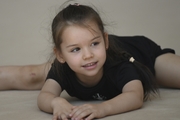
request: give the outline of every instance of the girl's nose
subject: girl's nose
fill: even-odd
[[[84,52],[83,59],[86,60],[94,57],[94,54],[89,50],[85,50]]]

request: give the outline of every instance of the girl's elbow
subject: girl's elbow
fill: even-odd
[[[41,93],[40,93],[37,98],[37,105],[40,110],[42,110],[42,107],[41,102],[42,104],[41,99]]]
[[[142,108],[144,103],[143,99],[139,98],[137,101],[137,109]]]
[[[136,94],[133,99],[134,101],[134,103],[135,107],[134,105],[135,109],[140,109],[143,105],[144,102],[143,95],[139,95],[138,93],[138,95]]]
[[[46,94],[42,92],[41,91],[37,98],[37,104],[38,108],[42,111],[44,111],[43,108],[44,110],[44,106],[46,103],[46,99],[45,101],[46,95]]]
[[[141,101],[139,103],[139,108],[142,108],[144,103],[145,102]]]
[[[42,92],[42,90],[38,96],[37,101],[37,105],[40,110],[48,113],[52,113],[53,112],[52,105],[51,105],[53,100],[55,97],[56,96],[52,94],[47,92]]]
[[[143,106],[144,102],[144,94],[142,93],[137,95],[138,108],[141,108]]]

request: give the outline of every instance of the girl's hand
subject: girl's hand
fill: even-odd
[[[72,111],[72,110],[74,106],[69,103],[68,101],[63,98],[57,97],[58,98],[54,98],[51,105],[52,105],[53,111],[53,120],[66,120],[70,119],[70,116],[69,116]]]
[[[70,115],[71,119],[74,120],[83,120],[81,119],[86,120],[90,120],[96,118],[101,118],[105,116],[104,109],[103,110],[103,105],[101,104],[86,104],[82,105],[73,107],[73,109]]]

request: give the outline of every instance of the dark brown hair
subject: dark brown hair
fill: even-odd
[[[86,24],[92,21],[97,25],[99,29],[102,33],[103,35],[104,31],[104,25],[99,15],[95,10],[88,6],[83,5],[79,5],[75,4],[74,5],[70,5],[65,8],[57,14],[52,23],[52,31],[53,41],[56,49],[60,50],[60,45],[62,42],[61,36],[64,29],[68,26],[73,25],[78,25],[80,26],[91,27]]]

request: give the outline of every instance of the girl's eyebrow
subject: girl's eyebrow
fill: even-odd
[[[74,44],[66,46],[66,48],[70,47],[77,46],[77,44]],[[92,41],[96,39],[100,38],[100,36],[97,36],[92,39],[90,40]]]
[[[96,39],[100,38],[100,36],[95,36],[97,37],[94,37],[91,41],[95,40]]]

